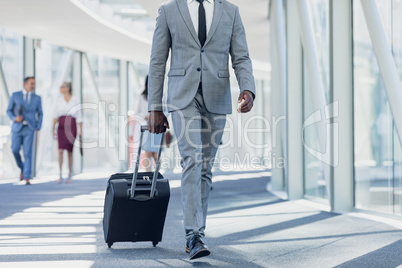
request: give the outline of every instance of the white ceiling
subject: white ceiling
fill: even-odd
[[[0,27],[14,31],[28,37],[45,40],[55,45],[61,46],[85,52],[90,52],[97,53],[120,59],[135,60],[146,62],[149,61],[150,45],[151,40],[149,39],[148,44],[116,31],[116,30],[106,26],[88,15],[70,1],[66,0],[0,0]]]
[[[0,0],[0,27],[8,29],[31,38],[41,39],[53,44],[85,52],[90,52],[125,60],[133,60],[147,63],[149,60],[151,39],[150,35],[144,38],[136,36],[135,29],[130,32],[100,19],[95,16],[90,16],[74,4],[78,0]],[[269,62],[269,23],[267,18],[268,0],[231,0],[231,2],[239,6],[243,21],[246,29],[251,57],[264,65]],[[139,3],[154,20],[156,18],[158,6],[165,1],[157,0],[135,0],[135,3]],[[136,33],[143,36],[144,34]]]

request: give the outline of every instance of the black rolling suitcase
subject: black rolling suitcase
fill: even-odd
[[[170,194],[170,188],[168,180],[163,177],[159,172],[161,151],[164,138],[164,132],[162,135],[161,142],[154,172],[146,172],[138,173],[143,132],[148,129],[146,126],[142,126],[137,158],[133,173],[120,173],[112,175],[108,181],[104,206],[104,215],[103,222],[104,238],[109,248],[116,242],[130,242],[151,241],[154,247],[162,240],[162,235]]]

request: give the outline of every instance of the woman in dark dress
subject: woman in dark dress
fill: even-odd
[[[68,159],[69,173],[66,183],[71,183],[72,167],[73,160],[72,157],[72,153],[74,145],[75,140],[77,135],[81,137],[82,129],[81,105],[78,99],[72,96],[72,87],[71,82],[64,82],[60,87],[60,91],[62,96],[58,101],[56,109],[56,114],[53,121],[53,132],[54,138],[58,140],[59,161],[60,175],[58,183],[62,183],[63,181],[62,173],[63,157],[64,150],[67,150],[68,154]],[[56,125],[58,123],[57,133],[56,131]],[[77,123],[79,127],[77,130]]]

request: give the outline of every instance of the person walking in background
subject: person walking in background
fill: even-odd
[[[212,182],[212,166],[222,135],[226,120],[226,115],[232,112],[229,72],[229,56],[231,56],[232,64],[240,89],[238,113],[248,113],[252,108],[255,95],[255,84],[246,39],[246,35],[240,16],[238,7],[225,0],[173,0],[161,5],[155,28],[150,63],[148,109],[150,113],[148,129],[152,133],[161,133],[169,124],[162,110],[162,98],[166,63],[170,52],[170,70],[168,74],[168,108],[172,115],[172,120],[182,160],[182,200],[185,234],[187,239],[186,252],[190,253],[190,259],[208,256],[210,252],[203,240],[205,234],[208,200]]]
[[[146,131],[143,137],[143,142],[144,142],[142,147],[144,152],[144,158],[142,162],[145,166],[146,171],[150,171],[153,162],[154,164],[157,158],[158,151],[161,139],[161,134],[152,134]],[[136,105],[134,111],[134,116],[135,114],[134,120],[139,124],[147,124],[149,115],[148,110],[148,74],[145,80],[145,87],[139,98],[137,100]]]
[[[34,93],[35,85],[35,77],[28,77],[24,79],[24,87],[22,91],[14,92],[10,98],[7,110],[7,114],[13,122],[11,129],[12,135],[12,143],[11,148],[17,164],[21,171],[20,176],[20,181],[25,180],[27,185],[31,184],[30,182],[32,170],[31,168],[32,164],[32,150],[35,131],[39,131],[41,128],[43,116],[41,101],[41,97]],[[21,146],[23,146],[24,162],[22,161],[20,153]]]
[[[69,171],[66,183],[70,183],[71,181],[73,158],[72,153],[75,140],[77,136],[77,123],[79,127],[78,132],[78,136],[81,137],[82,133],[82,126],[81,105],[79,100],[72,95],[72,86],[71,82],[64,82],[60,87],[60,91],[63,96],[58,99],[57,103],[55,116],[53,120],[53,137],[58,140],[58,145],[59,165],[60,173],[58,183],[63,183],[62,171],[64,150],[67,150],[68,154],[68,163]],[[58,123],[57,133],[56,131],[56,125]]]

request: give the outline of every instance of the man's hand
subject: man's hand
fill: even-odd
[[[245,90],[241,92],[238,99],[238,103],[241,103],[244,99],[244,101],[239,107],[237,110],[239,113],[245,113],[250,112],[253,106],[253,94],[251,91]]]
[[[159,111],[151,111],[149,115],[148,126],[148,131],[151,133],[155,133],[157,134],[162,133],[165,131],[165,127],[169,128],[169,125],[166,117],[163,112]]]
[[[22,122],[23,120],[23,116],[21,115],[17,115],[19,116],[16,116],[14,121],[18,123]]]

